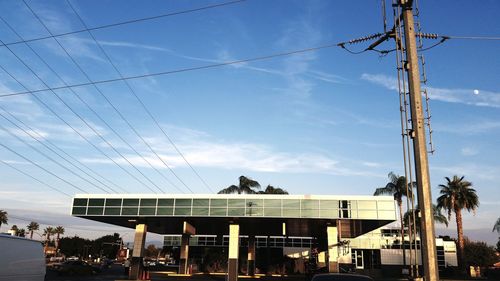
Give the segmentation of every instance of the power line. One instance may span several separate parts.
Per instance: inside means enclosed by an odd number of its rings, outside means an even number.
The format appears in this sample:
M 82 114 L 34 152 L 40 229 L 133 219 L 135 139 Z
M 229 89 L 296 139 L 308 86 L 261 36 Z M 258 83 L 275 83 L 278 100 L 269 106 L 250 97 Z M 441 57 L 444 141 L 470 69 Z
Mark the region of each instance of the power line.
M 189 162 L 168 135 L 159 124 L 155 117 L 153 115 L 148 109 L 140 98 L 128 82 L 129 81 L 124 80 L 124 82 L 130 91 L 137 100 L 144 110 L 153 121 L 177 152 L 191 169 L 195 174 L 212 193 L 213 191 L 203 178 L 199 174 Z M 119 70 L 111 58 L 94 36 L 90 30 L 88 33 L 99 48 L 108 61 L 121 78 L 123 78 L 123 74 Z M 172 173 L 182 184 L 192 192 L 192 191 L 178 176 L 169 166 L 152 148 L 140 135 L 138 135 L 150 149 L 157 157 Z M 87 25 L 79 14 L 73 6 L 69 0 L 66 1 L 72 10 L 86 29 L 88 29 Z M 130 128 L 135 132 L 137 131 L 132 127 Z M 130 122 L 125 122 L 128 124 Z
M 54 37 L 58 37 L 90 31 L 102 29 L 124 25 L 146 21 L 167 17 L 173 16 L 195 12 L 235 4 L 246 1 L 247 0 L 235 0 L 237 1 L 232 1 L 209 5 L 191 9 L 167 13 L 159 15 L 141 18 L 124 21 L 110 24 L 93 27 L 87 29 L 83 29 L 74 31 L 47 36 L 30 39 L 17 41 L 8 43 L 1 43 L 0 46 L 5 46 L 23 43 L 30 42 L 38 41 Z
M 4 126 L 0 125 L 0 129 L 1 129 L 9 134 L 15 138 L 41 155 L 42 155 L 60 167 L 64 169 L 74 175 L 90 184 L 99 189 L 107 193 L 109 193 L 110 192 L 88 180 L 62 164 L 58 161 L 51 157 L 34 146 L 30 144 L 18 136 L 16 135 L 6 128 Z M 0 112 L 0 116 L 14 125 L 17 126 L 2 114 Z M 17 127 L 34 139 L 39 142 L 39 141 L 23 129 L 19 127 Z M 61 157 L 58 153 L 57 155 Z
M 118 154 L 127 162 L 138 172 L 148 181 L 157 188 L 161 192 L 165 192 L 161 188 L 148 177 L 141 171 L 132 163 L 125 157 L 106 140 L 94 129 L 91 126 L 90 128 L 104 141 Z M 59 46 L 77 67 L 87 79 L 89 82 L 93 82 L 88 75 L 83 69 L 69 53 L 59 41 L 58 39 L 54 37 L 54 41 L 55 40 Z M 22 1 L 25 5 L 42 25 L 51 36 L 53 34 L 45 24 L 34 10 L 28 4 L 25 0 Z M 118 112 L 116 108 L 95 84 L 94 87 L 99 94 L 105 98 L 110 105 Z M 79 117 L 81 120 L 87 124 L 83 118 Z M 79 116 L 77 113 L 72 110 L 75 115 Z M 151 191 L 156 192 L 151 189 L 148 187 Z
M 90 82 L 72 84 L 65 86 L 50 87 L 28 91 L 24 91 L 5 94 L 0 94 L 0 98 L 3 97 L 31 94 L 52 90 L 57 90 L 78 87 L 87 86 L 95 84 L 97 85 L 126 80 L 131 80 L 150 77 L 167 75 L 185 72 L 214 68 L 231 65 L 250 62 L 270 59 L 315 51 L 329 48 L 338 47 L 338 43 L 332 43 L 314 47 L 284 52 L 276 53 L 269 55 L 255 57 L 243 59 L 211 64 L 200 66 L 190 67 L 164 71 L 160 72 L 150 73 L 131 76 L 126 76 L 122 78 L 117 78 L 101 80 Z
M 476 40 L 500 40 L 500 37 L 484 36 L 455 36 L 443 35 L 442 38 L 453 39 L 459 39 Z
M 143 156 L 128 142 L 107 122 L 83 99 L 75 92 L 73 88 L 68 88 L 78 99 L 81 102 L 102 122 L 124 143 L 148 164 L 152 168 L 164 178 L 168 182 L 175 187 L 180 191 L 178 187 L 161 173 L 151 164 L 149 160 Z M 43 63 L 51 72 L 55 74 L 58 79 L 63 82 L 64 86 L 68 84 L 37 52 L 31 47 L 29 43 L 24 43 Z M 0 19 L 5 23 L 7 27 L 21 39 L 23 39 L 21 35 L 7 22 L 0 16 Z M 108 102 L 110 100 L 106 99 Z M 111 104 L 112 108 L 114 106 Z
M 28 173 L 25 172 L 18 168 L 17 168 L 6 161 L 2 160 L 0 160 L 1 162 L 9 167 L 38 182 L 50 188 L 51 189 L 64 195 L 71 198 L 72 196 L 62 191 L 57 188 L 52 186 L 41 180 L 36 178 Z

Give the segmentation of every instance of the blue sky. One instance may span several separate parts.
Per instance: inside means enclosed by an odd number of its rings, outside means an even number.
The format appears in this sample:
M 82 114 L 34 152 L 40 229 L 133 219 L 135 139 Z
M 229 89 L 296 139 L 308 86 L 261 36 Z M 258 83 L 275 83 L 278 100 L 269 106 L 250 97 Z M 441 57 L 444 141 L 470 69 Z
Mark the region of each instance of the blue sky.
M 127 163 L 131 162 L 152 182 L 168 193 L 209 193 L 236 183 L 240 175 L 250 176 L 265 186 L 269 184 L 283 188 L 294 194 L 335 194 L 370 195 L 376 187 L 385 186 L 388 172 L 403 173 L 398 96 L 394 53 L 381 58 L 377 53 L 350 54 L 340 48 L 331 48 L 312 52 L 215 68 L 130 80 L 130 85 L 188 161 L 207 183 L 209 188 L 202 183 L 143 109 L 125 84 L 120 81 L 97 85 L 104 97 L 91 85 L 56 91 L 66 105 L 48 90 L 35 95 L 78 132 L 73 131 L 32 95 L 0 97 L 0 113 L 16 123 L 9 113 L 29 126 L 30 132 L 44 143 L 50 142 L 103 176 L 128 193 L 152 192 L 122 170 L 126 170 L 152 189 L 157 188 Z M 339 42 L 383 31 L 380 1 L 249 1 L 158 19 L 91 31 L 124 77 L 193 67 L 284 52 Z M 466 213 L 464 220 L 466 235 L 494 243 L 498 237 L 490 231 L 499 214 L 500 153 L 497 147 L 500 139 L 500 66 L 498 41 L 449 40 L 425 53 L 436 153 L 429 157 L 432 189 L 435 198 L 445 176 L 463 175 L 474 184 L 482 203 L 475 216 Z M 113 232 L 116 228 L 68 217 L 71 199 L 1 163 L 0 206 L 14 216 L 42 221 L 52 224 L 65 223 L 68 234 L 94 235 L 96 229 Z M 52 37 L 43 40 L 0 47 L 0 65 L 30 90 L 89 82 Z M 424 32 L 461 36 L 499 36 L 498 14 L 500 2 L 492 0 L 479 4 L 468 1 L 420 2 L 421 22 Z M 212 1 L 70 1 L 89 28 L 128 20 L 201 7 L 222 2 Z M 1 143 L 89 193 L 103 193 L 92 184 L 101 185 L 66 163 L 4 118 L 0 118 Z M 87 32 L 58 37 L 59 41 L 93 82 L 120 77 Z M 54 35 L 80 29 L 84 27 L 65 1 L 26 1 Z M 25 40 L 50 35 L 21 1 L 0 2 L 1 17 Z M 81 192 L 0 146 L 1 160 L 70 195 Z M 0 70 L 0 94 L 26 91 L 5 72 Z M 21 40 L 0 20 L 0 39 L 5 43 Z M 42 151 L 81 176 L 76 176 L 38 153 L 24 142 Z M 456 235 L 453 221 L 448 228 L 437 225 L 437 232 Z M 147 148 L 145 142 L 170 166 L 175 175 Z M 133 132 L 115 111 L 113 107 L 133 126 L 144 141 Z M 27 64 L 44 82 L 36 78 L 11 52 Z M 31 51 L 30 46 L 55 71 L 57 76 Z M 9 224 L 26 225 L 12 217 Z M 386 42 L 383 48 L 393 48 L 393 42 Z M 359 50 L 367 45 L 359 44 L 350 47 Z M 82 136 L 110 157 L 104 156 Z M 128 159 L 121 158 L 106 142 Z M 129 147 L 147 159 L 154 169 Z M 86 227 L 94 233 L 82 231 Z

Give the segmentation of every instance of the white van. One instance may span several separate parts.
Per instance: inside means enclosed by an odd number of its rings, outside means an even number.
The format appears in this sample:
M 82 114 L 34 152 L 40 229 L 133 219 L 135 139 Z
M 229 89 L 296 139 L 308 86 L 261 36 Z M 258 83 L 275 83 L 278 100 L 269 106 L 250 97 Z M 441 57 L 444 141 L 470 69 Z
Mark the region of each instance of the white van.
M 7 235 L 0 234 L 0 281 L 43 281 L 45 277 L 46 267 L 42 244 L 38 241 Z

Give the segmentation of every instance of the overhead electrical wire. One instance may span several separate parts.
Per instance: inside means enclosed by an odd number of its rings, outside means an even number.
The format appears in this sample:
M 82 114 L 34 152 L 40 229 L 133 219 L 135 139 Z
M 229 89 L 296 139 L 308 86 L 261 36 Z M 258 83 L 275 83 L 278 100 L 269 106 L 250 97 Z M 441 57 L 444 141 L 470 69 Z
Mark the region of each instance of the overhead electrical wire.
M 11 164 L 6 161 L 0 159 L 0 162 L 26 176 L 46 186 L 51 189 L 68 197 L 72 197 L 72 196 L 45 182 L 37 178 L 26 172 L 25 172 Z
M 53 37 L 58 37 L 85 32 L 90 30 L 91 31 L 108 28 L 124 25 L 146 21 L 167 17 L 184 14 L 205 10 L 225 6 L 231 5 L 247 1 L 245 0 L 235 0 L 237 1 L 232 1 L 215 4 L 184 10 L 173 12 L 163 14 L 154 16 L 140 18 L 109 24 L 93 27 L 86 29 L 77 30 L 53 35 L 24 40 L 6 43 L 1 43 L 0 46 L 14 45 L 27 42 L 41 41 L 39 40 L 49 39 Z
M 168 182 L 177 189 L 182 192 L 178 187 L 161 173 L 151 164 L 149 160 L 142 155 L 128 142 L 106 121 L 83 99 L 75 92 L 73 88 L 68 88 L 75 96 L 81 102 L 102 122 L 124 143 L 140 157 L 147 163 Z M 39 55 L 37 51 L 32 48 L 28 42 L 26 45 L 37 57 L 65 86 L 67 83 L 43 58 Z M 0 18 L 12 32 L 16 34 L 19 38 L 23 39 L 19 33 L 6 21 L 1 17 Z
M 13 137 L 22 143 L 54 163 L 65 170 L 84 181 L 108 194 L 109 192 L 110 191 L 104 189 L 78 174 L 55 159 L 39 149 L 33 145 L 29 143 L 6 128 L 4 126 L 0 125 L 0 129 L 6 132 Z M 0 112 L 0 116 L 18 128 L 23 131 L 29 136 L 38 142 L 41 143 L 41 142 L 32 136 L 32 135 L 25 131 L 23 129 L 12 122 L 2 114 Z M 59 157 L 60 155 L 56 153 Z
M 128 82 L 129 81 L 124 80 L 124 82 L 127 87 L 148 115 L 181 157 L 184 161 L 198 178 L 205 186 L 210 192 L 214 192 L 210 186 L 206 182 L 199 174 L 189 162 L 184 155 L 179 149 L 161 126 L 157 120 L 146 106 L 142 100 L 137 94 L 133 88 Z M 123 78 L 123 74 L 119 70 L 109 55 L 98 41 L 89 29 L 88 33 L 105 57 L 110 64 L 121 78 Z M 192 192 L 189 188 L 170 167 L 152 148 L 140 135 L 138 135 L 143 141 L 157 157 L 172 173 L 180 182 Z M 88 29 L 88 27 L 82 18 L 73 6 L 69 0 L 65 0 L 85 28 Z M 136 131 L 132 126 L 131 128 L 135 133 Z M 124 120 L 128 125 L 128 121 Z
M 127 162 L 138 172 L 149 182 L 156 187 L 159 191 L 164 193 L 165 191 L 161 188 L 148 177 L 141 171 L 132 163 L 117 150 L 108 142 L 101 137 L 109 146 Z M 61 43 L 58 39 L 54 37 L 54 39 L 59 46 L 75 65 L 79 70 L 86 78 L 90 82 L 92 83 L 92 80 L 87 73 L 76 61 Z M 96 85 L 92 84 L 97 92 L 106 100 L 119 115 L 140 138 L 143 139 L 137 132 L 133 127 L 123 116 L 111 102 L 102 92 Z M 39 16 L 25 0 L 22 1 L 48 33 L 52 35 L 51 30 L 47 26 L 41 19 Z M 154 192 L 151 188 L 150 190 Z

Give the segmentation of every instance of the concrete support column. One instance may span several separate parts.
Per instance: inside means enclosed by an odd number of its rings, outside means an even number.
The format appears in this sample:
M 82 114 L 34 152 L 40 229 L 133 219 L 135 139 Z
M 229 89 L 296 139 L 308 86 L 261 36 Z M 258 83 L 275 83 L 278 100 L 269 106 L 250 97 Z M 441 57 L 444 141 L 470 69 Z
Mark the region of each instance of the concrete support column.
M 135 232 L 134 245 L 131 262 L 129 274 L 129 280 L 139 280 L 143 269 L 143 256 L 147 230 L 147 224 L 137 224 L 136 227 Z
M 256 275 L 255 274 L 255 255 L 256 251 L 255 240 L 255 236 L 249 236 L 248 241 L 248 252 L 247 261 L 248 259 L 247 268 L 247 275 L 252 276 Z
M 327 226 L 327 230 L 328 250 L 328 268 L 329 272 L 339 272 L 338 259 L 338 232 L 337 227 L 331 226 Z
M 229 229 L 229 243 L 228 266 L 228 276 L 227 281 L 238 281 L 238 268 L 239 246 L 239 224 L 230 224 Z
M 188 272 L 188 267 L 189 247 L 189 243 L 190 235 L 188 234 L 183 234 L 181 240 L 180 254 L 179 269 L 179 274 L 187 274 Z

